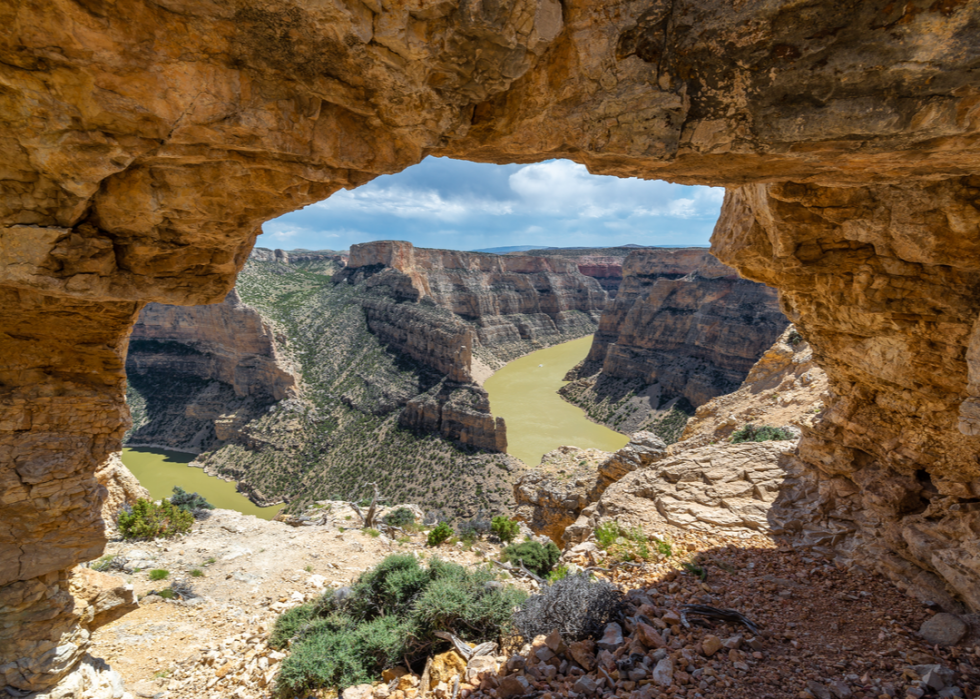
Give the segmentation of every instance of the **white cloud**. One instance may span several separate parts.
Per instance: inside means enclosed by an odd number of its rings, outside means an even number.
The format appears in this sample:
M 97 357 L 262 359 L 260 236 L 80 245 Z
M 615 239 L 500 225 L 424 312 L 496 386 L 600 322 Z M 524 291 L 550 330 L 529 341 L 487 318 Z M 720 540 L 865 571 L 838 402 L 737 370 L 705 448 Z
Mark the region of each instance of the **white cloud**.
M 471 197 L 459 197 L 445 198 L 435 189 L 410 189 L 398 186 L 382 187 L 368 185 L 353 191 L 340 191 L 327 200 L 313 206 L 339 213 L 357 213 L 375 215 L 391 215 L 403 218 L 433 219 L 440 221 L 459 221 L 474 215 L 504 215 L 513 212 L 510 203 Z

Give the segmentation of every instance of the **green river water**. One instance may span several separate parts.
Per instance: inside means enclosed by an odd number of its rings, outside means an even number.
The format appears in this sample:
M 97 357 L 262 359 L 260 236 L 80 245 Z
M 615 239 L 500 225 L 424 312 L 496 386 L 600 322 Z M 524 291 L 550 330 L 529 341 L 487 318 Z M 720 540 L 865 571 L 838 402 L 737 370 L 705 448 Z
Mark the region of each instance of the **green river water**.
M 537 466 L 544 454 L 562 445 L 615 451 L 628 443 L 628 437 L 589 420 L 583 410 L 563 400 L 556 392 L 568 382 L 563 380 L 564 375 L 587 355 L 592 341 L 592 335 L 534 352 L 509 363 L 490 377 L 483 386 L 489 395 L 492 415 L 506 419 L 508 452 L 530 466 Z
M 233 510 L 268 520 L 277 515 L 282 506 L 259 507 L 237 491 L 235 484 L 206 474 L 203 469 L 186 466 L 195 458 L 194 454 L 151 448 L 123 448 L 122 461 L 150 493 L 152 498 L 159 499 L 171 497 L 174 486 L 179 486 L 186 491 L 199 493 L 217 508 Z

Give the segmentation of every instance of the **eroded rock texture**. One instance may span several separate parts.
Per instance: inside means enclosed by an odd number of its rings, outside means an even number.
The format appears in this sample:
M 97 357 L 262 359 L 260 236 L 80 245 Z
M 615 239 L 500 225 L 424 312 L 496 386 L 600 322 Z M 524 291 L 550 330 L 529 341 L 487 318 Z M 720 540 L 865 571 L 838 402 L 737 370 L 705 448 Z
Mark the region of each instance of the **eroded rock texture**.
M 567 2 L 388 4 L 333 0 L 317 4 L 121 0 L 116 3 L 56 1 L 0 5 L 0 104 L 2 161 L 0 203 L 0 347 L 3 400 L 0 416 L 0 598 L 37 583 L 57 597 L 59 571 L 99 554 L 104 544 L 94 470 L 119 444 L 126 427 L 123 363 L 127 335 L 142 303 L 219 303 L 230 289 L 263 220 L 411 165 L 430 153 L 497 162 L 522 162 L 568 156 L 602 173 L 751 188 L 735 196 L 751 202 L 756 225 L 741 228 L 716 246 L 720 256 L 758 280 L 770 275 L 840 394 L 823 428 L 804 441 L 804 456 L 826 470 L 890 476 L 924 471 L 946 498 L 974 499 L 976 443 L 955 426 L 975 432 L 976 380 L 968 391 L 967 338 L 980 310 L 971 288 L 978 245 L 971 179 L 978 167 L 978 3 L 874 0 L 858 3 L 711 0 Z M 892 536 L 886 549 L 962 592 L 976 565 L 959 524 L 940 537 L 937 522 L 970 522 L 962 513 L 918 520 L 941 545 L 926 558 Z M 69 632 L 25 620 L 16 647 L 4 644 L 0 664 L 38 668 L 12 683 L 23 690 L 51 686 L 64 668 L 38 650 Z M 884 510 L 901 510 L 928 487 L 890 489 L 849 479 Z M 822 332 L 840 299 L 848 309 L 838 330 Z M 857 224 L 833 219 L 853 207 L 857 196 Z
M 859 556 L 920 596 L 954 606 L 959 598 L 974 610 L 980 608 L 980 552 L 975 535 L 980 523 L 980 464 L 977 460 L 980 438 L 962 429 L 961 411 L 968 411 L 971 398 L 969 363 L 973 330 L 980 307 L 979 181 L 971 177 L 932 183 L 833 188 L 808 185 L 749 186 L 729 193 L 713 242 L 713 251 L 746 275 L 779 287 L 784 309 L 813 347 L 815 361 L 825 369 L 833 397 L 826 411 L 805 432 L 799 451 L 806 473 L 800 486 L 786 491 L 786 503 L 797 509 L 783 515 L 784 529 L 799 534 L 801 542 Z
M 494 369 L 526 352 L 592 333 L 608 297 L 597 281 L 580 273 L 575 259 L 521 255 L 510 256 L 417 248 L 404 241 L 383 241 L 352 246 L 348 267 L 336 276 L 339 282 L 367 280 L 370 287 L 383 292 L 387 299 L 366 305 L 371 330 L 421 362 L 458 381 L 473 380 L 472 357 Z
M 632 252 L 624 264 L 624 279 L 617 297 L 604 314 L 581 374 L 591 375 L 593 366 L 601 369 L 604 378 L 658 384 L 664 400 L 683 395 L 694 407 L 737 388 L 760 355 L 773 343 L 787 323 L 777 304 L 775 291 L 765 286 L 742 279 L 733 269 L 718 262 L 707 250 L 690 249 L 665 251 L 657 249 Z
M 222 303 L 188 307 L 149 303 L 142 311 L 131 335 L 126 367 L 129 384 L 129 401 L 133 416 L 133 426 L 126 438 L 128 444 L 158 445 L 196 453 L 213 448 L 237 436 L 240 427 L 259 415 L 273 403 L 296 394 L 296 377 L 277 347 L 274 328 L 257 312 L 243 303 L 233 289 Z

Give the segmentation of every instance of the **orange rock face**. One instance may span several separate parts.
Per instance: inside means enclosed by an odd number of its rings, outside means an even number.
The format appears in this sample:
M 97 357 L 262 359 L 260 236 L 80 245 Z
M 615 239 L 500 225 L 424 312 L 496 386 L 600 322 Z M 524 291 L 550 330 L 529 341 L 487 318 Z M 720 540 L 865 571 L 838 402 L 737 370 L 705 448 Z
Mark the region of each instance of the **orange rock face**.
M 785 309 L 811 343 L 836 395 L 824 422 L 803 440 L 802 454 L 852 507 L 910 527 L 863 528 L 895 568 L 921 574 L 975 606 L 979 553 L 965 543 L 973 511 L 951 508 L 977 498 L 976 362 L 977 268 L 976 174 L 980 171 L 980 94 L 975 86 L 978 4 L 869 1 L 844 10 L 831 3 L 714 0 L 486 3 L 326 2 L 311 5 L 124 0 L 114 3 L 54 1 L 0 6 L 0 101 L 2 168 L 0 199 L 0 385 L 0 593 L 3 609 L 22 608 L 36 587 L 38 604 L 55 608 L 65 570 L 100 553 L 103 543 L 95 469 L 118 447 L 127 422 L 123 396 L 125 341 L 142 303 L 218 303 L 229 291 L 263 221 L 437 154 L 491 162 L 525 162 L 568 156 L 602 173 L 733 187 L 715 252 L 744 274 L 780 288 Z M 0 644 L 4 681 L 21 690 L 48 688 L 71 667 L 71 660 L 44 655 L 73 633 L 26 617 L 15 644 Z

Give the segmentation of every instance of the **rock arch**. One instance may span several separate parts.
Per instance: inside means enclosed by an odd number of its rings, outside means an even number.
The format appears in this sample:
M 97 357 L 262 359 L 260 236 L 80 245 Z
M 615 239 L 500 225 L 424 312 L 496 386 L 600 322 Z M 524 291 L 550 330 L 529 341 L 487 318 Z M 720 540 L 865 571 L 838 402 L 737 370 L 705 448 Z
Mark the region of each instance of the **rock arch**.
M 785 310 L 811 341 L 837 396 L 821 426 L 800 445 L 815 487 L 806 501 L 822 528 L 801 527 L 818 545 L 844 532 L 900 584 L 979 609 L 980 552 L 974 535 L 980 491 L 979 414 L 980 216 L 980 1 L 770 0 L 324 0 L 56 0 L 40 3 L 0 1 L 0 108 L 0 261 L 0 679 L 18 689 L 48 688 L 75 665 L 87 642 L 65 582 L 70 566 L 99 555 L 103 542 L 95 468 L 119 447 L 126 420 L 123 367 L 129 330 L 144 302 L 191 304 L 217 302 L 228 292 L 264 220 L 416 163 L 428 153 L 497 163 L 569 157 L 600 173 L 730 187 L 712 249 L 725 262 L 780 289 Z M 894 508 L 925 470 L 940 493 L 914 521 Z

